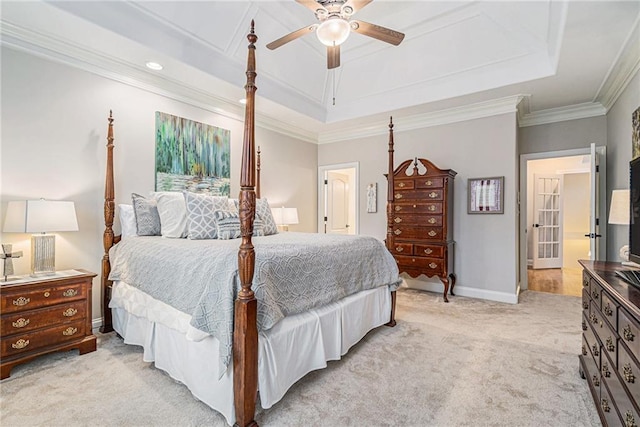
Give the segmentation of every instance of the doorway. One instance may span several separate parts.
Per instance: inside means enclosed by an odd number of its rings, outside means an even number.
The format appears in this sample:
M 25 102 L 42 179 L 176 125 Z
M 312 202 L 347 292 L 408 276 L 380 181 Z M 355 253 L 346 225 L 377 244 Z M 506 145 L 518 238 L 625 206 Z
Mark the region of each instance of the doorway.
M 581 280 L 581 268 L 577 261 L 581 259 L 606 259 L 605 225 L 600 223 L 600 217 L 605 218 L 606 200 L 600 198 L 598 188 L 605 188 L 605 147 L 593 147 L 589 148 L 556 152 L 521 155 L 520 174 L 520 290 L 530 290 L 580 296 L 582 287 Z
M 318 167 L 318 232 L 329 234 L 348 234 L 353 235 L 358 234 L 359 230 L 358 193 L 359 195 L 358 176 L 359 163 L 355 162 L 332 165 Z

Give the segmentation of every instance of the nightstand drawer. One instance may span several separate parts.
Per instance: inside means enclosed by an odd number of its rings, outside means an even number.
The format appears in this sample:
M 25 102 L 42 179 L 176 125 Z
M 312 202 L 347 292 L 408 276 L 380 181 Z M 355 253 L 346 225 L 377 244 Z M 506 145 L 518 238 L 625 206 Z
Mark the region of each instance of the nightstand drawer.
M 1 357 L 6 357 L 65 342 L 85 337 L 85 321 L 81 320 L 72 323 L 68 323 L 47 329 L 40 330 L 22 334 L 17 334 L 7 338 L 3 338 L 1 342 Z
M 86 304 L 84 300 L 69 304 L 61 304 L 53 307 L 29 311 L 3 316 L 0 320 L 0 329 L 2 337 L 13 334 L 21 333 L 62 323 L 84 319 L 86 316 Z
M 1 308 L 3 314 L 43 307 L 75 300 L 82 300 L 86 299 L 85 286 L 80 282 L 58 286 L 44 286 L 37 289 L 33 289 L 22 291 L 16 291 L 4 293 L 1 298 Z

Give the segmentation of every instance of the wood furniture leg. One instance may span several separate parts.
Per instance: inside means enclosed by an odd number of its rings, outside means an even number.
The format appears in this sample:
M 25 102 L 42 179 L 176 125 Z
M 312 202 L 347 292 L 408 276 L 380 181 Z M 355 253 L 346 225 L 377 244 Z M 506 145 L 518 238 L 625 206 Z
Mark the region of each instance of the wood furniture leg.
M 451 283 L 450 294 L 453 296 L 455 296 L 453 290 L 456 283 L 457 278 L 455 274 L 453 273 L 452 272 L 449 276 Z
M 395 314 L 396 302 L 396 291 L 392 291 L 391 294 L 391 307 L 390 320 L 389 322 L 384 325 L 386 326 L 392 327 L 396 326 Z
M 449 291 L 449 281 L 448 277 L 440 277 L 440 279 L 444 286 L 444 290 L 443 297 L 445 303 L 447 303 L 449 302 L 447 296 L 447 295 Z
M 103 323 L 99 332 L 106 333 L 113 331 L 112 322 L 112 315 L 109 306 L 111 286 L 111 282 L 108 278 L 110 271 L 109 250 L 116 242 L 112 228 L 114 219 L 115 208 L 114 195 L 113 149 L 114 148 L 113 141 L 113 121 L 112 112 L 111 110 L 108 118 L 107 153 L 107 158 L 105 188 L 104 203 L 104 213 L 105 229 L 103 235 L 103 241 L 104 253 L 102 261 L 101 280 L 102 295 L 103 297 L 102 309 Z

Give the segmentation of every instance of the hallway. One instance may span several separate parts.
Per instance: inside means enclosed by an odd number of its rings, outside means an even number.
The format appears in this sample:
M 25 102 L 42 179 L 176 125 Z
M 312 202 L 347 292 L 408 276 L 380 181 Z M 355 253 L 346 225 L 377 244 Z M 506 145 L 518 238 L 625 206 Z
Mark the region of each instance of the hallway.
M 527 270 L 528 278 L 528 290 L 565 295 L 582 296 L 582 269 L 578 267 L 575 268 L 549 269 L 540 269 L 534 270 L 530 268 Z

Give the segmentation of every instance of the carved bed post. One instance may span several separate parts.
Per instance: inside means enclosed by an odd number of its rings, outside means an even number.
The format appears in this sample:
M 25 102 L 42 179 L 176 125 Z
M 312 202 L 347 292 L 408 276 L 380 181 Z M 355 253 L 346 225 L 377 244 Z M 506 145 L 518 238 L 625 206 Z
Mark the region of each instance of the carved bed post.
M 261 155 L 260 146 L 258 146 L 257 149 L 257 164 L 256 168 L 257 172 L 256 179 L 256 198 L 260 199 L 260 191 L 261 187 L 260 183 L 261 167 Z
M 111 311 L 108 306 L 110 298 L 110 289 L 111 283 L 108 279 L 110 269 L 109 250 L 116 241 L 112 228 L 114 219 L 115 207 L 114 194 L 113 155 L 113 139 L 113 124 L 112 111 L 110 110 L 107 140 L 107 157 L 104 202 L 104 213 L 105 229 L 103 235 L 104 256 L 102 260 L 101 281 L 103 300 L 102 307 L 103 323 L 100 331 L 103 333 L 113 332 Z
M 256 88 L 255 83 L 255 44 L 257 37 L 254 32 L 254 23 L 252 19 L 250 32 L 247 37 L 249 41 L 247 69 L 245 120 L 241 172 L 241 187 L 239 197 L 239 212 L 241 227 L 241 245 L 238 253 L 239 273 L 241 287 L 235 305 L 233 344 L 234 400 L 236 415 L 236 425 L 241 427 L 257 425 L 253 419 L 257 395 L 258 353 L 257 316 L 257 301 L 251 288 L 255 265 L 255 254 L 251 239 L 252 235 L 256 201 L 255 182 L 254 105 Z
M 387 233 L 386 242 L 387 248 L 391 253 L 394 244 L 393 225 L 392 221 L 394 205 L 394 145 L 392 116 L 390 117 L 389 128 L 388 171 L 387 179 L 388 183 L 387 200 Z M 396 293 L 394 290 L 391 294 L 391 308 L 390 321 L 386 325 L 392 327 L 396 325 L 395 317 L 396 297 Z

